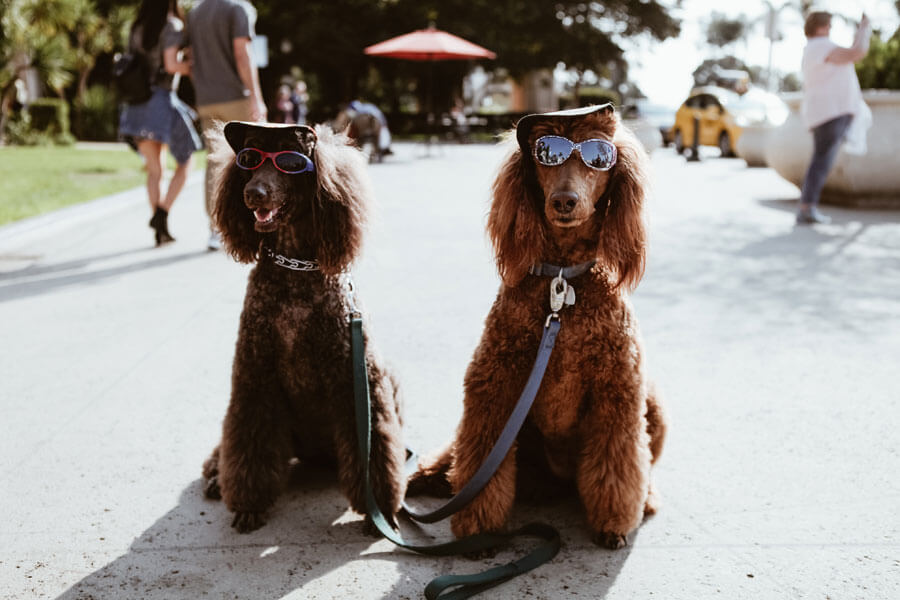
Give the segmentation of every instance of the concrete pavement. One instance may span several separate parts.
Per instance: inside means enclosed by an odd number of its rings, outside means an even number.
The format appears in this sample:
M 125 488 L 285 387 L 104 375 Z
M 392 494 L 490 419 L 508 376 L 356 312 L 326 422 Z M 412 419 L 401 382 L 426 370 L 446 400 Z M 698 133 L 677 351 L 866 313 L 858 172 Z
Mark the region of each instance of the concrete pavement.
M 482 595 L 487 598 L 828 598 L 891 599 L 900 597 L 900 449 L 897 364 L 900 353 L 900 213 L 825 208 L 832 226 L 794 229 L 792 211 L 797 189 L 767 169 L 748 169 L 737 158 L 688 163 L 664 148 L 653 155 L 655 189 L 649 204 L 651 249 L 648 273 L 634 296 L 651 372 L 668 399 L 671 432 L 655 476 L 666 505 L 634 534 L 624 550 L 612 552 L 591 545 L 578 503 L 516 509 L 514 523 L 540 519 L 560 527 L 564 548 L 553 562 Z M 231 361 L 248 268 L 207 250 L 201 181 L 195 178 L 179 199 L 169 220 L 177 243 L 155 250 L 144 195 L 138 191 L 42 221 L 0 230 L 0 512 L 0 598 L 310 598 L 420 598 L 425 584 L 438 573 L 476 571 L 512 557 L 511 551 L 485 561 L 415 556 L 360 534 L 361 517 L 350 513 L 328 474 L 301 471 L 278 502 L 265 528 L 244 536 L 232 532 L 225 507 L 201 497 L 200 465 L 218 439 L 229 392 Z M 380 206 L 355 276 L 377 344 L 399 372 L 405 392 L 408 442 L 426 450 L 449 438 L 461 413 L 461 381 L 498 286 L 484 229 L 489 183 L 503 153 L 491 145 L 448 146 L 424 159 L 418 146 L 400 144 L 385 164 L 371 166 Z M 435 537 L 448 536 L 447 527 L 435 526 Z

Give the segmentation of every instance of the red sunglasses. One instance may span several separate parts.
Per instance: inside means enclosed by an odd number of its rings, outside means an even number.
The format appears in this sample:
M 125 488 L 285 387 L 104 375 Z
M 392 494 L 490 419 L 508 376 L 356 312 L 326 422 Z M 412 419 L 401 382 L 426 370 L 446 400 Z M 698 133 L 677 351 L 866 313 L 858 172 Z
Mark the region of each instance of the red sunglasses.
M 256 148 L 245 148 L 236 154 L 235 163 L 239 168 L 246 170 L 254 170 L 259 168 L 269 157 L 276 169 L 287 174 L 296 174 L 314 171 L 315 167 L 313 161 L 302 153 L 295 151 L 266 152 Z

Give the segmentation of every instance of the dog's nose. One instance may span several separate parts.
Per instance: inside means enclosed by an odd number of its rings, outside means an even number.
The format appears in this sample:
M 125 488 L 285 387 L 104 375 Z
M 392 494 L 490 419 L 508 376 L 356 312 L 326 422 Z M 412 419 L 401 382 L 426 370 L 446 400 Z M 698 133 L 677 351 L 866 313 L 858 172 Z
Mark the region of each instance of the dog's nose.
M 560 214 L 566 214 L 572 212 L 578 201 L 578 197 L 577 193 L 570 191 L 557 191 L 552 194 L 550 198 L 553 207 L 556 212 Z
M 244 188 L 244 196 L 246 203 L 253 205 L 257 205 L 262 202 L 265 201 L 268 195 L 266 190 L 262 185 L 256 184 L 251 184 Z

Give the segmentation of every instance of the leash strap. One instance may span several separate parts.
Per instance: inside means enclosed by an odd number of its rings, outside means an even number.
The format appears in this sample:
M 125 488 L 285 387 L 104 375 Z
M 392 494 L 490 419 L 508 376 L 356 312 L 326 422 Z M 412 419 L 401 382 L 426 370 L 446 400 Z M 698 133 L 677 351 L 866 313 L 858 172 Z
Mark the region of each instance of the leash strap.
M 371 440 L 371 409 L 362 321 L 355 314 L 351 319 L 352 362 L 353 369 L 357 432 L 360 457 L 364 475 L 367 511 L 373 523 L 382 535 L 399 547 L 425 555 L 444 556 L 475 552 L 499 546 L 519 536 L 541 537 L 544 541 L 527 555 L 519 560 L 478 573 L 463 575 L 443 575 L 432 580 L 425 588 L 425 597 L 429 600 L 462 600 L 500 584 L 518 575 L 525 573 L 550 560 L 558 553 L 561 543 L 559 533 L 554 527 L 540 523 L 530 523 L 510 533 L 483 533 L 445 543 L 429 546 L 407 544 L 398 531 L 394 530 L 377 505 L 372 489 L 369 475 Z M 559 326 L 558 320 L 554 320 L 545 328 L 544 337 L 554 324 L 552 339 L 554 342 Z
M 515 440 L 529 412 L 540 386 L 559 331 L 560 323 L 558 319 L 551 319 L 544 329 L 537 357 L 525 387 L 504 428 L 487 457 L 473 476 L 460 491 L 445 504 L 432 512 L 424 513 L 417 513 L 409 508 L 404 501 L 403 508 L 412 520 L 424 523 L 435 523 L 457 512 L 469 504 L 488 483 L 507 455 Z

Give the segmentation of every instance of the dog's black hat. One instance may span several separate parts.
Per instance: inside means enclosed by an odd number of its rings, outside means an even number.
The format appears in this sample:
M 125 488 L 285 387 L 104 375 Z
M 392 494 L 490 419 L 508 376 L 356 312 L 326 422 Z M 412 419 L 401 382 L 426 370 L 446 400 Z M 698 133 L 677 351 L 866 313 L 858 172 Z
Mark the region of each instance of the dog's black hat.
M 231 147 L 236 153 L 243 149 L 247 135 L 252 131 L 263 133 L 273 130 L 289 130 L 305 133 L 311 135 L 315 138 L 316 134 L 311 127 L 304 125 L 290 124 L 231 121 L 226 124 L 224 128 L 224 136 Z
M 532 114 L 524 116 L 517 122 L 516 129 L 516 135 L 519 146 L 525 156 L 530 156 L 531 151 L 528 143 L 530 131 L 537 123 L 546 122 L 555 122 L 557 123 L 571 121 L 584 116 L 598 112 L 612 112 L 614 109 L 611 103 L 553 112 Z

